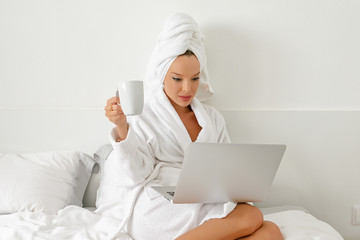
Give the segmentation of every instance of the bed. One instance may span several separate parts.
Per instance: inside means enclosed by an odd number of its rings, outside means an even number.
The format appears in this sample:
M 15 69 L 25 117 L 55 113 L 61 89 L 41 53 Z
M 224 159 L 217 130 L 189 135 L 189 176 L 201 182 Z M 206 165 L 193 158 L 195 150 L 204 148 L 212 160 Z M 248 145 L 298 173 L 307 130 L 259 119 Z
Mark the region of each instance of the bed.
M 0 188 L 2 193 L 0 197 L 0 239 L 22 240 L 59 239 L 130 239 L 127 235 L 117 230 L 121 223 L 118 219 L 96 213 L 96 193 L 99 186 L 101 175 L 101 166 L 111 150 L 111 145 L 104 145 L 92 156 L 76 151 L 60 151 L 36 153 L 14 154 L 0 154 Z M 268 208 L 261 208 L 265 219 L 276 223 L 280 228 L 285 240 L 339 240 L 343 239 L 337 231 L 328 224 L 314 217 L 304 208 L 297 206 L 275 206 Z

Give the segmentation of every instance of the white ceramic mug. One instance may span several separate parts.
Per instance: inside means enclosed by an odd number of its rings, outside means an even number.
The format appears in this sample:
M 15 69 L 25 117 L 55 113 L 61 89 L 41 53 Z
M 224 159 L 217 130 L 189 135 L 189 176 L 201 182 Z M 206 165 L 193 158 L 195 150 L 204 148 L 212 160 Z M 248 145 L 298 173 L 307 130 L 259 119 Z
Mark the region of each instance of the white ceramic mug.
M 143 82 L 141 81 L 136 80 L 133 80 L 129 81 L 123 81 L 118 83 L 118 88 L 120 100 L 120 103 L 123 111 L 125 115 L 130 116 L 141 114 L 142 112 L 144 101 L 144 97 Z

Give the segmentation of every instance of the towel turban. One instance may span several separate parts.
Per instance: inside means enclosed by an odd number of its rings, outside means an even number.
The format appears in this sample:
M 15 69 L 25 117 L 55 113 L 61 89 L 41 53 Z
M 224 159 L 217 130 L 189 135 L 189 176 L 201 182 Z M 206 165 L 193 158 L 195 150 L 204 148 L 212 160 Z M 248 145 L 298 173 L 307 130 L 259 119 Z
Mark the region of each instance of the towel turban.
M 209 83 L 208 74 L 206 65 L 207 61 L 204 46 L 204 36 L 201 32 L 195 20 L 189 15 L 182 13 L 177 13 L 170 16 L 166 21 L 164 27 L 157 40 L 157 43 L 150 59 L 146 76 L 146 85 L 150 95 L 161 87 L 163 87 L 164 78 L 170 66 L 176 57 L 184 53 L 188 50 L 193 52 L 197 58 L 200 64 L 200 82 L 196 97 L 201 101 L 206 100 L 212 96 L 213 92 Z

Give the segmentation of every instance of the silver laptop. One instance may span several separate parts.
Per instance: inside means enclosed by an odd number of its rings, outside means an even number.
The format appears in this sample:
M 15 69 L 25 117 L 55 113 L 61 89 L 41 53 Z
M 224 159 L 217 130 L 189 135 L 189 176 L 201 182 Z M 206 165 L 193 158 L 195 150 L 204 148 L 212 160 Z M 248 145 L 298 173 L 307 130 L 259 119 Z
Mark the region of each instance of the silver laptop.
M 153 186 L 152 188 L 162 194 L 166 198 L 174 203 L 215 203 L 232 201 L 233 202 L 253 202 L 264 201 L 268 194 L 274 178 L 286 148 L 286 145 L 258 144 L 211 143 L 191 143 L 185 152 L 184 162 L 182 167 L 177 186 Z

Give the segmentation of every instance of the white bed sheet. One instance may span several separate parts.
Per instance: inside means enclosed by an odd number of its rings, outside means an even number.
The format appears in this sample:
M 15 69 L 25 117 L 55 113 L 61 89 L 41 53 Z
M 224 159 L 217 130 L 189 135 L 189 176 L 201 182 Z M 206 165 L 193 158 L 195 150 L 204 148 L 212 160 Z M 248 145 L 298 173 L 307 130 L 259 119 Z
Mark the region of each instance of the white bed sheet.
M 129 239 L 126 234 L 118 233 L 114 239 L 109 237 L 117 231 L 117 227 L 120 225 L 120 221 L 116 219 L 96 214 L 87 209 L 74 206 L 69 206 L 59 211 L 56 215 L 37 212 L 38 213 L 28 212 L 16 213 L 14 214 L 0 215 L 0 240 L 35 240 L 52 239 L 57 240 L 64 239 L 73 239 L 102 240 L 110 239 L 125 240 Z M 317 219 L 311 215 L 301 210 L 288 210 L 264 215 L 265 220 L 269 220 L 275 222 L 280 228 L 286 240 L 343 240 L 339 233 L 328 224 Z
M 279 227 L 285 240 L 335 240 L 343 240 L 342 236 L 332 227 L 328 224 L 315 218 L 315 217 L 310 214 L 300 210 L 290 210 L 269 214 L 265 214 L 263 219 L 276 223 Z

